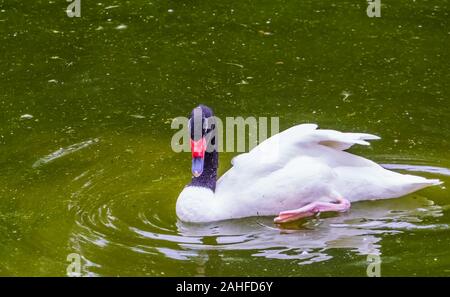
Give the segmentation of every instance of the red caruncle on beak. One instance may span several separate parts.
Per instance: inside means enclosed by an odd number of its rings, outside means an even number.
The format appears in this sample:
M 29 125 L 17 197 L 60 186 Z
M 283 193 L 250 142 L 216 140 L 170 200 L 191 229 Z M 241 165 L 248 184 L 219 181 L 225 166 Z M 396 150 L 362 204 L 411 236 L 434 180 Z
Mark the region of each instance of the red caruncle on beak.
M 191 139 L 190 142 L 191 146 L 192 158 L 204 158 L 205 153 L 206 149 L 206 141 L 205 137 L 202 137 L 202 138 L 196 141 L 195 141 Z

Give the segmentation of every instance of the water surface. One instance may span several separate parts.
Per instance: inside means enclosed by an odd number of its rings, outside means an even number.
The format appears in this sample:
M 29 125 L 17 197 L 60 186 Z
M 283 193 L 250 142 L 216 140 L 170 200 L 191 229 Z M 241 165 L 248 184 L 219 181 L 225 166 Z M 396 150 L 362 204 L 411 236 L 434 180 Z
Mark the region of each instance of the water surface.
M 365 1 L 135 1 L 82 1 L 81 18 L 67 18 L 65 1 L 21 1 L 3 0 L 0 6 L 0 275 L 66 275 L 67 255 L 74 252 L 82 255 L 82 275 L 193 275 L 366 276 L 367 255 L 381 255 L 381 275 L 450 275 L 450 193 L 448 188 L 450 161 L 449 55 L 450 37 L 449 1 L 382 1 L 382 18 L 367 18 Z M 175 154 L 171 149 L 171 119 L 187 115 L 199 102 L 211 106 L 218 116 L 279 116 L 282 130 L 298 123 L 314 122 L 325 128 L 377 134 L 383 138 L 370 147 L 352 148 L 351 152 L 365 156 L 396 170 L 444 180 L 444 184 L 396 199 L 355 203 L 349 213 L 336 215 L 325 215 L 280 227 L 273 224 L 271 218 L 252 218 L 200 225 L 185 224 L 176 220 L 175 198 L 190 178 L 190 157 L 188 153 Z M 234 153 L 222 153 L 220 157 L 220 173 L 227 171 Z

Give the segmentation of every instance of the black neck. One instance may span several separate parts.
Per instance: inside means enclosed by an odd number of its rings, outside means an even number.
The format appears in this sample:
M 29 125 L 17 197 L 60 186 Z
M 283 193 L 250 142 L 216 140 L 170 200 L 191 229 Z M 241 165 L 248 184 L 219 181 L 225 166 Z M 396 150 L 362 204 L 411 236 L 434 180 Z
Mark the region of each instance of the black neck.
M 208 188 L 215 192 L 217 176 L 218 160 L 218 154 L 216 150 L 212 152 L 205 152 L 204 165 L 204 169 L 202 173 L 199 177 L 192 177 L 192 180 L 189 186 L 196 186 Z

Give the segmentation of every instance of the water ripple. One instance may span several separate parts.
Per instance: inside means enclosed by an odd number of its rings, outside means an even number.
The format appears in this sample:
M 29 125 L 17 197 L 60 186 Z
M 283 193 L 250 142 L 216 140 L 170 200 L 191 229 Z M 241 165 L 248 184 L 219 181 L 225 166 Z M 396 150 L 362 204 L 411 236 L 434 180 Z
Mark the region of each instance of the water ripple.
M 93 138 L 95 139 L 90 139 L 82 142 L 73 144 L 68 146 L 64 148 L 60 148 L 57 150 L 37 160 L 32 166 L 32 168 L 36 168 L 46 164 L 53 161 L 57 159 L 73 153 L 89 146 L 98 142 L 99 142 L 99 138 Z
M 331 249 L 342 248 L 348 249 L 359 255 L 380 254 L 382 235 L 397 234 L 412 230 L 440 230 L 449 229 L 448 224 L 436 223 L 436 219 L 443 216 L 444 208 L 438 205 L 428 198 L 416 194 L 401 198 L 375 201 L 365 201 L 354 204 L 348 213 L 322 216 L 317 218 L 307 219 L 283 226 L 274 225 L 271 217 L 258 217 L 203 224 L 189 224 L 174 220 L 174 216 L 162 216 L 164 212 L 159 208 L 164 204 L 164 197 L 158 198 L 157 190 L 151 188 L 152 184 L 146 189 L 132 189 L 117 193 L 111 193 L 109 185 L 121 178 L 103 169 L 97 171 L 91 170 L 85 171 L 72 181 L 78 185 L 72 195 L 70 206 L 76 217 L 76 225 L 72 233 L 72 242 L 92 264 L 85 269 L 100 270 L 101 266 L 96 252 L 88 253 L 92 249 L 119 249 L 125 252 L 154 257 L 162 255 L 169 259 L 187 261 L 207 256 L 208 251 L 226 252 L 231 251 L 246 251 L 254 257 L 296 261 L 300 266 L 332 259 Z M 411 170 L 426 170 L 430 173 L 446 174 L 446 169 L 426 166 L 396 165 L 398 169 Z M 85 274 L 96 274 L 93 270 Z

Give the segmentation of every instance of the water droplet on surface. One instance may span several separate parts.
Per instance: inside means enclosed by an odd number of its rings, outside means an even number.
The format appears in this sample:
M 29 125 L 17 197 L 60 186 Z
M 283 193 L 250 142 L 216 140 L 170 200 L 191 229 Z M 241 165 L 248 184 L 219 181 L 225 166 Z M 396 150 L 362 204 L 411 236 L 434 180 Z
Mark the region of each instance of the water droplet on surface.
M 121 24 L 122 25 L 118 25 L 115 29 L 119 30 L 123 30 L 127 28 L 127 25 Z
M 20 116 L 20 119 L 32 119 L 33 117 L 33 115 L 29 114 L 24 114 Z

